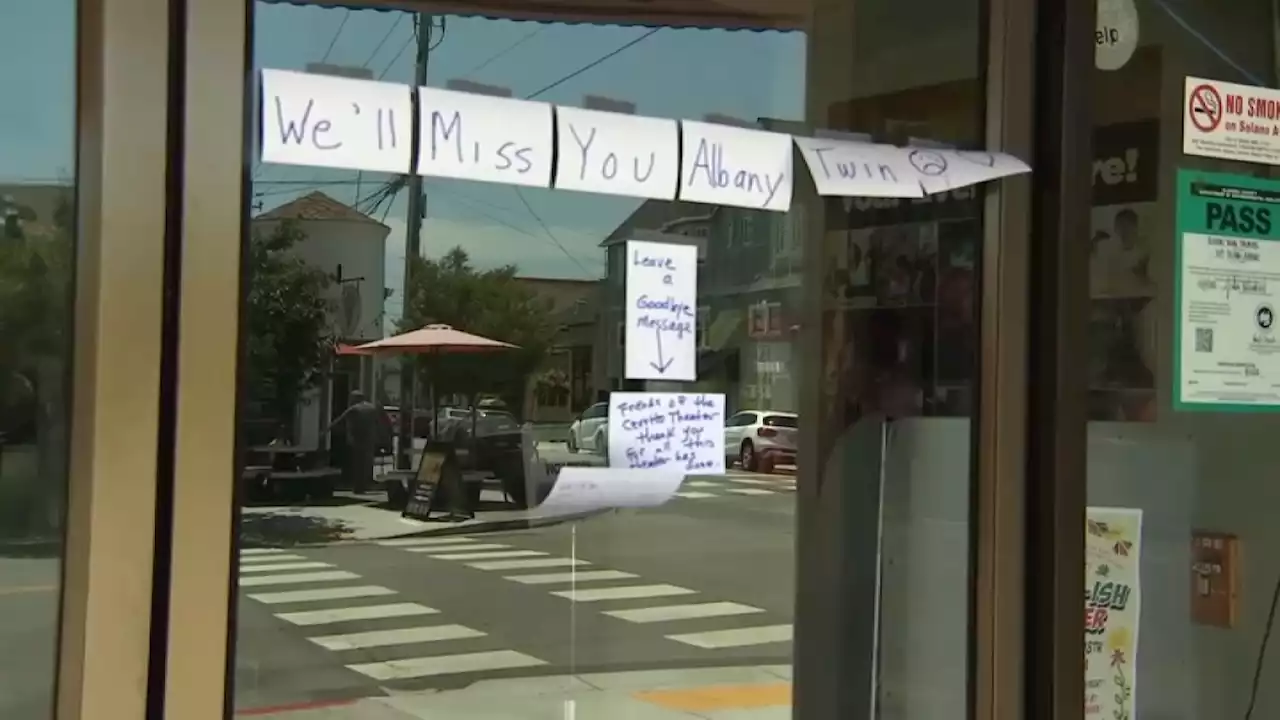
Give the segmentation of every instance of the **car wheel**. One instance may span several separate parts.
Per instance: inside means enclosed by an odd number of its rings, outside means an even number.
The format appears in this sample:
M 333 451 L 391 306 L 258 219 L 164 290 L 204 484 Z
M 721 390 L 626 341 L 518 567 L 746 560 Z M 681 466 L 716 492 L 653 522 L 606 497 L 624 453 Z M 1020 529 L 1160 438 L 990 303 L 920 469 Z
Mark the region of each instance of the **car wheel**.
M 568 435 L 567 444 L 567 448 L 569 453 L 577 453 L 579 448 L 573 431 L 570 431 Z
M 739 455 L 739 459 L 742 469 L 748 471 L 755 471 L 757 467 L 757 459 L 753 444 L 748 440 L 742 443 Z

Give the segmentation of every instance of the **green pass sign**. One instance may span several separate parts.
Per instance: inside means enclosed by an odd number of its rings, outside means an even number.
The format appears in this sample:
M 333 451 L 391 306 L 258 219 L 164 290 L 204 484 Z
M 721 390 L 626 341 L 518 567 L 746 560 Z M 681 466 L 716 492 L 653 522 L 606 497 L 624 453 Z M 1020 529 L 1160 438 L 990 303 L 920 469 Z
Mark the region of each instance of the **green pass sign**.
M 1280 182 L 1240 175 L 1179 170 L 1178 178 L 1175 323 L 1175 370 L 1174 407 L 1180 410 L 1241 410 L 1268 411 L 1280 409 L 1280 328 L 1276 328 L 1276 314 L 1280 305 Z

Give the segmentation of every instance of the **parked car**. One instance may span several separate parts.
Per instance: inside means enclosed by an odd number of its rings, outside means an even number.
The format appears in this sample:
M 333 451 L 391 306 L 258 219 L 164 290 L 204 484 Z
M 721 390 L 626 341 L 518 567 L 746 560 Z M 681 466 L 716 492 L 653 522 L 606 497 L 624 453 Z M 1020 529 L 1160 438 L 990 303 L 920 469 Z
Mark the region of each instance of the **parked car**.
M 794 464 L 796 460 L 798 416 L 794 413 L 757 410 L 747 410 L 736 413 L 727 420 L 725 426 L 725 452 L 730 463 L 736 459 L 744 470 L 770 472 L 778 464 Z
M 567 443 L 570 453 L 576 453 L 583 449 L 599 454 L 607 453 L 608 403 L 603 402 L 592 405 L 574 420 L 569 429 Z

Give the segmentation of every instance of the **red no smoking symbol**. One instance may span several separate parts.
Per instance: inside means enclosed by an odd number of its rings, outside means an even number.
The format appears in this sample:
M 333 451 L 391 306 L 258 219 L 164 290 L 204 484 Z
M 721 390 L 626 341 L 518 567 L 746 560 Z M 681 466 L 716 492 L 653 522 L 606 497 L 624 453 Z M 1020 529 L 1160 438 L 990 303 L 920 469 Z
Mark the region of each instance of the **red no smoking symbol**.
M 1223 115 L 1221 98 L 1216 88 L 1206 83 L 1198 86 L 1192 91 L 1189 102 L 1189 117 L 1192 124 L 1202 132 L 1211 132 L 1219 126 Z

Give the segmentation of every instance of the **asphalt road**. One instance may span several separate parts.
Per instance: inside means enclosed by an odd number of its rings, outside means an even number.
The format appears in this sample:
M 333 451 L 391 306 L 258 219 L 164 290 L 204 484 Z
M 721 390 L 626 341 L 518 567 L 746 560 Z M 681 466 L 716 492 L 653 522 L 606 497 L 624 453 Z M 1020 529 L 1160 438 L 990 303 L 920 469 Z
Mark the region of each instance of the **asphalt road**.
M 44 553 L 23 558 L 22 553 L 6 554 L 0 557 L 0 718 L 7 720 L 42 720 L 51 717 L 53 696 L 59 605 L 58 587 L 59 577 L 59 560 Z
M 238 710 L 287 706 L 398 691 L 466 685 L 477 680 L 566 673 L 789 663 L 794 583 L 794 497 L 792 477 L 734 473 L 724 477 L 687 479 L 677 497 L 660 508 L 612 513 L 573 524 L 517 532 L 293 549 L 270 549 L 243 557 L 235 692 Z

